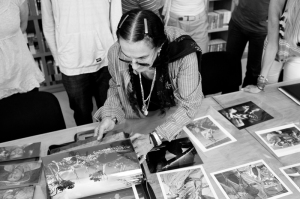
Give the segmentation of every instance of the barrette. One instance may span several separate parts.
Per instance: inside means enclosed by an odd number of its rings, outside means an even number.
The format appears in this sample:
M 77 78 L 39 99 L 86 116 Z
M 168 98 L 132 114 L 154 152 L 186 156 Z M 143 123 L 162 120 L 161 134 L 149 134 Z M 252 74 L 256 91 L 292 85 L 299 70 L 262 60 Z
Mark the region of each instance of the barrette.
M 123 19 L 118 28 L 120 29 L 123 24 L 128 17 L 130 15 L 125 15 L 127 16 Z
M 147 20 L 148 19 L 144 18 L 144 29 L 145 27 L 144 33 L 147 34 L 148 34 L 148 29 Z

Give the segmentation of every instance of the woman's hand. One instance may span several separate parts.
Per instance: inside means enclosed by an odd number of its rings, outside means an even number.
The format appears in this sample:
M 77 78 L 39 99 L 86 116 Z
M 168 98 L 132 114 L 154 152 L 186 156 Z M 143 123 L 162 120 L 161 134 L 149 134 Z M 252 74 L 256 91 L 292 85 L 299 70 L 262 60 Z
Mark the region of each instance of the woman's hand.
M 247 87 L 240 89 L 243 91 L 251 93 L 258 93 L 262 91 L 262 90 L 257 87 L 258 86 L 253 85 L 250 85 L 246 86 Z
M 97 140 L 101 140 L 103 136 L 103 134 L 104 132 L 112 130 L 115 126 L 115 122 L 113 121 L 111 117 L 105 117 L 105 119 L 104 117 L 100 123 L 99 123 L 98 127 L 95 128 L 94 133 L 94 137 L 97 137 Z
M 140 164 L 141 164 L 145 161 L 147 153 L 151 150 L 154 146 L 152 142 L 150 142 L 150 135 L 148 134 L 144 134 L 136 133 L 130 137 L 131 140 L 136 153 L 138 157 L 138 158 L 142 158 L 140 160 Z

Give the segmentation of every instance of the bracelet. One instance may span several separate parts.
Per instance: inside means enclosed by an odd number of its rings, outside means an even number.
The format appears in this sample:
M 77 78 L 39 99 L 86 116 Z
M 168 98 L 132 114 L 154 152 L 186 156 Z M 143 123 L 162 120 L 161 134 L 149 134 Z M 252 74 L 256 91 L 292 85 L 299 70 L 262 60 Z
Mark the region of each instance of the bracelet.
M 157 135 L 156 131 L 154 131 L 150 134 L 152 134 L 156 141 L 157 145 L 158 146 L 162 144 L 162 142 L 158 135 Z
M 151 132 L 150 134 L 150 139 L 152 140 L 154 147 L 158 146 L 158 145 L 155 138 L 154 137 L 154 136 Z
M 257 88 L 262 91 L 264 91 L 264 89 L 259 87 L 257 84 Z

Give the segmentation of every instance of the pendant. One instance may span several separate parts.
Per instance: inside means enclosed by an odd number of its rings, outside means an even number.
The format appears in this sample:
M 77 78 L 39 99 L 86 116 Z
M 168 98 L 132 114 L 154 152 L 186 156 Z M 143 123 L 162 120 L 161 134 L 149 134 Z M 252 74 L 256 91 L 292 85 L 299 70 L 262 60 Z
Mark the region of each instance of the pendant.
M 148 114 L 148 113 L 147 109 L 145 105 L 143 105 L 142 110 L 145 116 L 149 115 Z

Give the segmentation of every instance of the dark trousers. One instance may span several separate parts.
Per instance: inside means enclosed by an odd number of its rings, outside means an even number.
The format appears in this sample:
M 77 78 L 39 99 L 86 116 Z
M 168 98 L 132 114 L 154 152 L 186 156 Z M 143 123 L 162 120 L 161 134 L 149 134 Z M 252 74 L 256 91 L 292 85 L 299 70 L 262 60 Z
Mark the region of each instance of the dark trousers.
M 67 93 L 69 99 L 70 107 L 74 112 L 74 118 L 77 125 L 82 125 L 94 122 L 93 121 L 92 116 L 93 106 L 92 97 L 94 96 L 96 101 L 97 107 L 100 108 L 104 104 L 107 97 L 107 91 L 109 87 L 109 81 L 111 77 L 108 71 L 108 67 L 102 67 L 98 72 L 90 73 L 73 76 L 62 75 L 62 80 Z
M 230 20 L 229 27 L 226 51 L 230 53 L 234 56 L 239 60 L 241 60 L 247 42 L 249 42 L 248 57 L 247 61 L 246 74 L 243 83 L 242 87 L 249 85 L 256 85 L 258 76 L 261 70 L 261 64 L 263 51 L 264 41 L 266 37 L 266 34 L 260 33 L 256 33 L 248 31 L 244 29 L 237 24 L 232 20 Z

